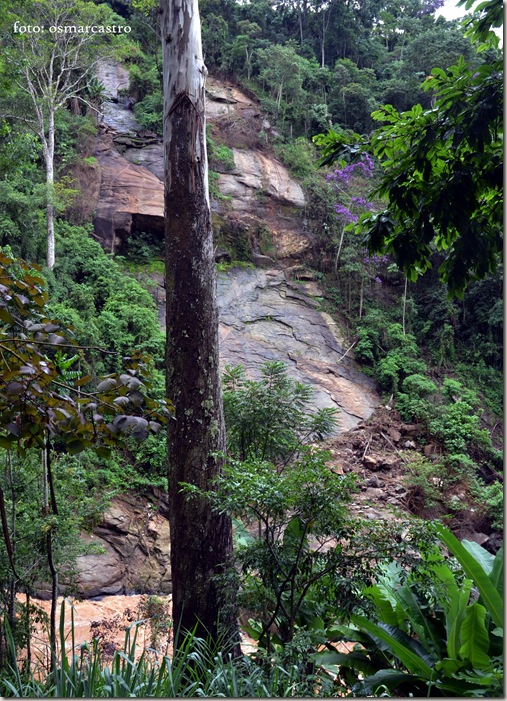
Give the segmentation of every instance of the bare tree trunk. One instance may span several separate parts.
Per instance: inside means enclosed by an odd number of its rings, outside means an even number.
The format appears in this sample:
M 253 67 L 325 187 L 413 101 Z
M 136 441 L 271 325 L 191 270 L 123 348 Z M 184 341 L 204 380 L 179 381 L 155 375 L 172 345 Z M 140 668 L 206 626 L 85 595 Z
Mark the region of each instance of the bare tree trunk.
M 342 227 L 342 229 L 339 244 L 336 256 L 335 258 L 334 267 L 335 276 L 338 278 L 338 272 L 340 260 L 341 252 L 343 244 L 345 232 L 345 223 Z
M 57 602 L 59 590 L 58 573 L 54 562 L 53 545 L 53 533 L 51 528 L 47 531 L 46 538 L 46 553 L 51 579 L 51 598 L 50 621 L 49 638 L 51 653 L 51 667 L 54 672 L 56 661 L 56 624 Z M 58 511 L 52 476 L 50 445 L 49 437 L 46 437 L 45 444 L 42 452 L 43 484 L 44 510 L 47 515 L 51 514 L 58 515 Z
M 55 264 L 55 245 L 54 222 L 54 151 L 55 137 L 54 110 L 50 108 L 48 118 L 48 130 L 47 147 L 45 150 L 47 198 L 46 208 L 47 228 L 47 266 L 51 271 Z
M 326 18 L 326 10 L 324 9 L 321 10 L 322 14 L 322 33 L 320 37 L 321 41 L 321 68 L 325 68 L 325 47 L 326 37 L 329 26 L 331 16 L 332 6 L 329 6 Z
M 403 335 L 407 334 L 406 333 L 406 308 L 407 294 L 408 282 L 408 278 L 405 278 L 405 282 L 403 298 L 402 311 L 402 327 Z
M 283 81 L 279 86 L 277 96 L 277 115 L 280 110 L 283 91 Z
M 227 642 L 234 641 L 234 652 L 239 653 L 235 588 L 221 577 L 228 574 L 232 565 L 232 528 L 230 518 L 213 510 L 208 499 L 198 496 L 189 499 L 179 491 L 181 482 L 193 484 L 203 490 L 211 490 L 213 481 L 221 472 L 222 458 L 218 455 L 226 449 L 218 356 L 218 320 L 215 269 L 209 201 L 204 109 L 204 80 L 207 72 L 202 59 L 201 32 L 197 0 L 163 0 L 162 20 L 164 91 L 165 211 L 167 312 L 167 393 L 175 407 L 175 420 L 170 421 L 168 435 L 172 588 L 175 631 L 197 629 L 197 636 L 209 635 L 216 643 L 224 631 Z

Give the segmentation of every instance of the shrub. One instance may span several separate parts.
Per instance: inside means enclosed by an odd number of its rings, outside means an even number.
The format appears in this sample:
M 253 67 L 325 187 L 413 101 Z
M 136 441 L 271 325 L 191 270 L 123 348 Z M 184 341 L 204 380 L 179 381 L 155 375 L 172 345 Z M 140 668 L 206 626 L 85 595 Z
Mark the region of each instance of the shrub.
M 462 572 L 455 573 L 436 550 L 422 555 L 418 575 L 409 575 L 394 563 L 386 566 L 379 573 L 377 584 L 364 591 L 374 603 L 376 621 L 357 615 L 351 617 L 352 627 L 337 626 L 338 639 L 359 643 L 352 653 L 326 652 L 316 655 L 317 664 L 339 665 L 339 675 L 347 668 L 356 674 L 357 682 L 352 690 L 353 695 L 370 696 L 378 695 L 420 697 L 440 696 L 465 697 L 502 697 L 503 673 L 502 647 L 503 627 L 502 585 L 503 573 L 503 549 L 495 557 L 473 542 L 460 542 L 446 529 L 439 525 L 435 528 L 440 538 L 462 567 Z
M 234 458 L 242 460 L 252 459 L 286 463 L 295 457 L 303 445 L 316 440 L 320 440 L 331 433 L 336 421 L 334 417 L 335 411 L 327 408 L 312 412 L 311 405 L 312 391 L 309 386 L 290 379 L 283 362 L 268 362 L 261 368 L 262 380 L 248 380 L 242 366 L 227 366 L 224 375 L 224 408 L 228 439 L 228 451 Z
M 275 151 L 278 156 L 288 168 L 293 176 L 299 178 L 305 178 L 315 173 L 316 167 L 316 154 L 314 145 L 304 137 L 299 137 L 285 144 L 280 144 L 276 146 Z
M 134 113 L 139 123 L 142 128 L 156 133 L 160 135 L 163 131 L 163 96 L 160 90 L 156 90 L 155 92 L 146 96 L 134 106 Z
M 437 393 L 438 389 L 434 382 L 424 375 L 416 373 L 405 378 L 402 383 L 401 390 L 397 397 L 396 406 L 403 419 L 407 421 L 415 420 L 428 422 L 433 417 L 435 410 L 434 403 L 427 400 L 426 397 Z

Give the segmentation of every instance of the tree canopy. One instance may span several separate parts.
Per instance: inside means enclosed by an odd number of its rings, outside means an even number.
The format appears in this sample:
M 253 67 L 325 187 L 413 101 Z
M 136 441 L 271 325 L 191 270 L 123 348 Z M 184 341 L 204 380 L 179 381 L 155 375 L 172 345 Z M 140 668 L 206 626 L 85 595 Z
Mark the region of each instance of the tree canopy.
M 490 53 L 481 65 L 471 69 L 462 58 L 448 69 L 435 68 L 424 84 L 424 89 L 432 94 L 432 105 L 428 110 L 417 104 L 411 110 L 401 113 L 388 104 L 373 112 L 373 118 L 384 123 L 359 148 L 351 151 L 350 144 L 361 140 L 357 134 L 353 137 L 331 133 L 317 142 L 324 147 L 323 156 L 326 163 L 346 155 L 356 157 L 360 151 L 371 150 L 380 161 L 383 169 L 380 184 L 375 191 L 388 201 L 384 211 L 362 216 L 357 227 L 371 253 L 391 253 L 410 280 L 414 280 L 431 266 L 432 253 L 442 251 L 444 259 L 438 271 L 452 293 L 461 296 L 468 282 L 496 270 L 502 246 L 503 138 L 503 73 L 501 61 L 494 53 L 498 38 L 492 33 L 477 29 L 480 16 L 470 29 L 472 37 L 485 40 L 482 48 Z M 482 9 L 496 8 L 497 0 L 490 0 Z

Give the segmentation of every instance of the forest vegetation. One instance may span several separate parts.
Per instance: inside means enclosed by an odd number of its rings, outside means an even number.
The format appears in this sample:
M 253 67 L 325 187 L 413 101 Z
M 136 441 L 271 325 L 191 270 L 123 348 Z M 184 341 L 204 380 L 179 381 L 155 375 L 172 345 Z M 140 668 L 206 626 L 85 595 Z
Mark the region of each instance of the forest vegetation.
M 212 294 L 191 339 L 178 337 L 178 324 L 198 297 L 197 275 L 211 265 L 212 243 L 227 253 L 220 271 L 253 264 L 252 247 L 239 231 L 226 231 L 208 209 L 196 228 L 202 259 L 185 236 L 197 220 L 198 206 L 180 192 L 166 206 L 166 248 L 158 231 L 135 231 L 117 256 L 104 249 L 94 232 L 90 193 L 101 173 L 94 152 L 105 93 L 96 71 L 99 61 L 123 63 L 130 73 L 127 97 L 143 133 L 169 144 L 167 121 L 179 105 L 167 109 L 169 85 L 159 5 L 152 0 L 0 0 L 0 695 L 5 696 L 232 696 L 411 696 L 501 697 L 503 693 L 503 407 L 502 403 L 503 269 L 502 257 L 503 61 L 495 29 L 503 25 L 503 8 L 499 0 L 460 3 L 470 12 L 462 23 L 434 16 L 442 0 L 250 0 L 201 0 L 203 57 L 208 74 L 249 94 L 264 116 L 245 138 L 255 150 L 276 155 L 304 190 L 306 205 L 296 216 L 313 244 L 298 262 L 297 275 L 316 281 L 323 291 L 320 307 L 339 323 L 363 372 L 376 383 L 385 413 L 417 428 L 424 450 L 403 452 L 404 475 L 420 507 L 380 523 L 355 515 L 349 507 L 361 487 L 359 475 L 331 470 L 329 446 L 337 420 L 332 410 L 314 408 L 311 388 L 292 379 L 283 363 L 267 362 L 256 380 L 246 368 L 228 366 L 212 389 L 202 381 L 206 412 L 194 422 L 191 383 L 203 354 L 216 371 L 217 339 L 199 346 L 201 332 L 217 313 Z M 199 534 L 209 553 L 220 528 L 223 560 L 198 563 L 210 588 L 189 592 L 209 615 L 168 624 L 154 594 L 145 606 L 155 648 L 160 631 L 174 625 L 178 635 L 173 656 L 137 653 L 137 623 L 128 630 L 124 649 L 107 661 L 98 641 L 66 653 L 62 620 L 73 612 L 56 606 L 62 583 L 72 580 L 77 557 L 88 551 L 79 534 L 92 533 L 113 498 L 122 493 L 146 494 L 169 489 L 188 536 Z M 209 173 L 195 189 L 213 204 L 228 203 L 219 186 L 219 174 L 232 171 L 238 135 L 210 126 L 198 145 L 208 153 Z M 60 24 L 126 26 L 131 30 L 96 41 L 13 30 L 16 26 Z M 188 286 L 187 307 L 169 307 L 167 343 L 153 294 L 154 278 L 163 273 L 165 256 L 172 261 L 165 280 L 172 295 Z M 43 614 L 35 598 L 42 582 L 49 583 L 52 607 L 46 624 L 50 651 L 45 666 L 32 660 L 31 637 Z M 171 147 L 172 186 L 191 181 L 177 144 Z M 183 450 L 193 451 L 206 466 L 206 479 L 192 481 Z M 190 537 L 173 549 L 187 574 L 192 572 Z M 236 623 L 255 641 L 255 651 L 246 655 L 239 650 Z M 477 531 L 488 534 L 484 547 L 468 536 Z M 266 229 L 263 252 L 274 250 Z

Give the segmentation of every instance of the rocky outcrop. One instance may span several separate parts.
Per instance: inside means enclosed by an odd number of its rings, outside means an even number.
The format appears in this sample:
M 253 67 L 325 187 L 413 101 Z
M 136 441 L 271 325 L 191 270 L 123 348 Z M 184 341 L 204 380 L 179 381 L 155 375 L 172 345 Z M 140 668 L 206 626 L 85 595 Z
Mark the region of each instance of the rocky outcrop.
M 260 193 L 273 199 L 281 204 L 301 208 L 305 206 L 305 198 L 301 186 L 291 178 L 286 168 L 278 161 L 259 152 L 251 151 L 241 151 L 237 149 L 232 149 L 234 160 L 234 168 L 228 173 L 220 175 L 219 185 L 221 194 L 226 197 L 231 197 L 232 208 L 241 211 L 253 209 L 252 202 Z
M 301 229 L 301 221 L 298 213 L 305 205 L 305 198 L 301 186 L 292 178 L 287 170 L 266 148 L 266 142 L 257 135 L 271 129 L 255 104 L 240 91 L 211 80 L 208 85 L 206 107 L 207 118 L 223 139 L 227 138 L 233 145 L 234 168 L 219 175 L 220 199 L 213 202 L 213 209 L 221 218 L 243 223 L 250 227 L 261 225 L 268 228 L 278 260 L 282 263 L 308 250 L 311 242 Z M 103 64 L 99 74 L 109 97 L 103 107 L 101 130 L 95 153 L 101 170 L 100 191 L 95 207 L 94 229 L 96 235 L 108 251 L 119 253 L 129 237 L 137 231 L 148 231 L 163 235 L 163 196 L 164 156 L 162 143 L 151 135 L 140 135 L 133 113 L 124 106 L 120 91 L 128 85 L 128 76 L 122 66 Z
M 123 244 L 136 231 L 157 231 L 162 240 L 164 235 L 163 215 L 164 211 L 163 183 L 145 167 L 133 164 L 126 160 L 113 146 L 113 131 L 103 128 L 94 154 L 98 161 L 101 171 L 101 178 L 99 196 L 95 211 L 94 224 L 95 234 L 108 252 L 119 253 Z
M 110 506 L 106 511 L 100 524 L 96 527 L 91 535 L 82 535 L 82 541 L 92 552 L 77 558 L 75 584 L 79 596 L 83 598 L 117 594 L 152 593 L 171 593 L 170 568 L 170 543 L 167 505 L 161 494 L 142 497 L 126 494 L 114 498 Z
M 100 61 L 97 67 L 97 77 L 104 87 L 104 91 L 105 99 L 101 107 L 101 113 L 98 119 L 108 125 L 113 129 L 118 132 L 134 134 L 138 130 L 139 126 L 123 92 L 128 91 L 129 85 L 129 72 L 127 68 L 116 62 L 110 62 Z
M 341 432 L 352 428 L 371 415 L 379 400 L 373 381 L 360 372 L 351 357 L 337 327 L 328 316 L 320 312 L 319 289 L 315 284 L 296 283 L 287 281 L 282 270 L 237 269 L 218 277 L 218 300 L 220 316 L 220 364 L 242 364 L 251 377 L 259 377 L 261 365 L 268 361 L 282 361 L 287 364 L 289 376 L 313 387 L 315 407 L 331 407 L 337 411 L 338 424 L 337 431 Z

